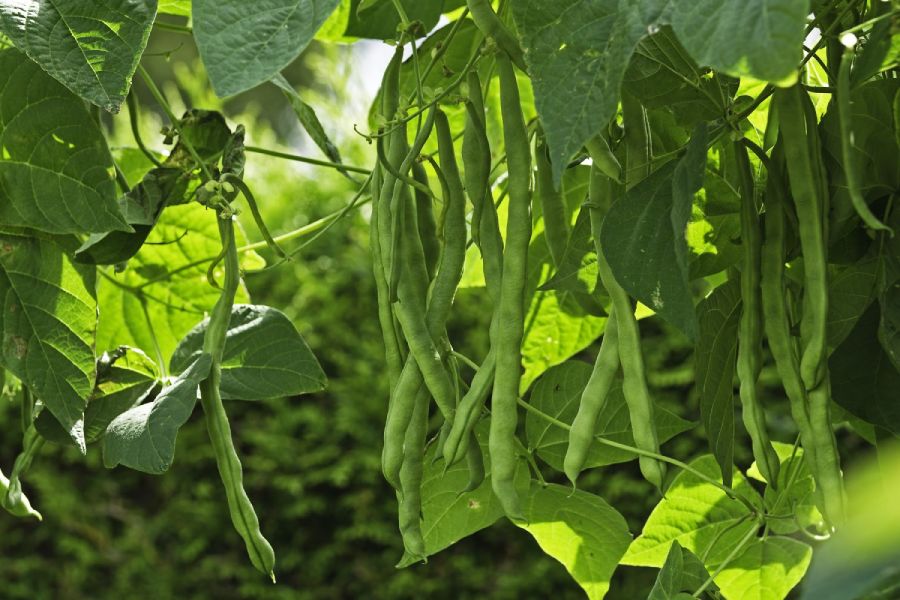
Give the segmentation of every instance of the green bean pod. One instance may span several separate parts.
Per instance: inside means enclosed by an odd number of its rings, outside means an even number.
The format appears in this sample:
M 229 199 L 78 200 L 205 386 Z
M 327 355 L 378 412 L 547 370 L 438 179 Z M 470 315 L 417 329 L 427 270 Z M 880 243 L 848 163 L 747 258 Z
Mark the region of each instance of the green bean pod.
M 470 386 L 458 405 L 450 431 L 442 449 L 443 456 L 447 467 L 451 466 L 466 456 L 473 431 L 481 415 L 481 410 L 491 391 L 494 381 L 496 365 L 496 349 L 492 347 L 473 378 Z
M 32 516 L 42 521 L 40 513 L 32 508 L 29 500 L 22 491 L 21 478 L 29 469 L 34 458 L 43 446 L 45 442 L 44 438 L 38 433 L 33 424 L 30 424 L 23 435 L 23 445 L 22 450 L 16 459 L 8 481 L 0 472 L 0 504 L 9 512 L 18 517 Z
M 424 454 L 428 425 L 428 408 L 430 397 L 424 385 L 415 396 L 415 404 L 410 422 L 404 436 L 402 466 L 399 473 L 400 487 L 398 494 L 398 512 L 399 528 L 406 552 L 418 560 L 424 560 L 426 556 L 425 544 L 421 528 L 421 515 L 422 507 L 421 488 L 424 466 Z
M 804 451 L 804 457 L 812 473 L 817 473 L 816 448 L 810 425 L 808 397 L 800 375 L 799 355 L 791 333 L 791 326 L 785 298 L 785 200 L 783 196 L 783 177 L 781 171 L 781 146 L 777 145 L 769 164 L 765 201 L 765 236 L 761 250 L 761 296 L 766 336 L 783 386 L 789 401 L 792 417 L 798 428 Z
M 615 309 L 611 307 L 601 345 L 596 358 L 591 375 L 581 395 L 578 410 L 569 432 L 568 445 L 564 459 L 564 472 L 574 487 L 583 468 L 590 448 L 594 441 L 597 419 L 606 401 L 610 389 L 620 364 L 618 342 L 618 329 Z
M 851 101 L 850 95 L 851 91 L 850 77 L 853 58 L 855 53 L 852 47 L 848 47 L 844 51 L 840 64 L 837 81 L 837 91 L 835 98 L 837 103 L 841 137 L 842 165 L 846 179 L 848 192 L 854 209 L 866 225 L 874 230 L 888 231 L 893 234 L 892 230 L 878 219 L 870 210 L 863 196 L 853 149 L 853 135 Z
M 491 341 L 496 348 L 496 368 L 493 391 L 489 448 L 492 467 L 491 477 L 493 490 L 508 517 L 517 520 L 524 520 L 519 496 L 514 482 L 517 465 L 516 436 L 519 386 L 521 377 L 521 346 L 524 335 L 524 293 L 526 277 L 528 248 L 531 235 L 531 162 L 529 142 L 521 105 L 518 87 L 512 64 L 501 52 L 497 57 L 504 139 L 507 152 L 509 198 L 506 243 L 504 250 L 500 297 L 497 313 L 496 337 Z
M 753 455 L 762 474 L 773 489 L 777 487 L 780 462 L 768 435 L 764 411 L 760 403 L 757 386 L 762 364 L 762 340 L 763 330 L 760 286 L 761 252 L 761 236 L 753 176 L 746 148 L 737 141 L 734 149 L 739 177 L 741 202 L 740 219 L 743 262 L 740 274 L 740 284 L 742 304 L 739 326 L 737 366 L 743 423 L 751 439 Z
M 804 260 L 804 290 L 801 329 L 802 350 L 800 362 L 801 374 L 806 391 L 816 388 L 820 382 L 822 366 L 826 358 L 826 332 L 828 297 L 828 282 L 822 206 L 824 199 L 820 197 L 819 176 L 808 143 L 809 128 L 815 128 L 815 123 L 808 123 L 803 105 L 802 90 L 798 84 L 790 88 L 776 90 L 775 99 L 778 104 L 779 123 L 787 165 L 788 179 L 798 218 L 800 242 Z
M 492 8 L 490 0 L 467 0 L 467 4 L 470 14 L 478 29 L 487 37 L 494 40 L 499 48 L 504 51 L 517 67 L 524 71 L 527 70 L 523 56 L 523 52 L 516 37 L 512 34 Z
M 626 151 L 625 184 L 628 189 L 644 179 L 650 174 L 652 151 L 651 131 L 646 111 L 637 99 L 627 93 L 623 93 L 621 101 L 624 124 L 624 141 Z
M 535 150 L 535 187 L 534 194 L 541 207 L 544 226 L 544 235 L 554 267 L 559 268 L 569 240 L 569 223 L 562 191 L 554 186 L 551 163 L 546 142 L 543 137 L 539 137 Z
M 274 579 L 275 556 L 272 547 L 260 531 L 259 522 L 253 506 L 244 489 L 241 463 L 234 446 L 229 422 L 219 390 L 221 375 L 221 362 L 235 296 L 240 281 L 239 262 L 231 215 L 220 215 L 217 220 L 222 245 L 226 252 L 224 260 L 225 276 L 221 294 L 211 313 L 202 351 L 212 356 L 212 364 L 209 377 L 200 384 L 200 397 L 219 472 L 224 485 L 231 518 L 235 528 L 244 540 L 252 564 L 259 570 Z
M 481 486 L 485 479 L 485 469 L 483 452 L 473 430 L 469 435 L 469 442 L 466 448 L 466 458 L 469 475 L 469 479 L 466 486 L 461 493 L 471 492 Z
M 476 68 L 467 74 L 468 98 L 466 104 L 466 117 L 461 155 L 464 168 L 464 180 L 466 192 L 473 206 L 472 219 L 472 237 L 475 244 L 481 248 L 480 233 L 481 216 L 485 200 L 490 193 L 491 152 L 486 132 L 485 118 L 481 82 Z
M 434 212 L 432 197 L 416 187 L 414 194 L 416 204 L 417 224 L 425 255 L 426 266 L 429 280 L 434 278 L 440 254 L 440 245 L 438 239 L 438 230 Z M 428 176 L 421 162 L 415 161 L 413 165 L 413 179 L 424 186 L 429 188 Z
M 591 177 L 591 204 L 590 209 L 591 225 L 597 247 L 602 250 L 598 253 L 598 270 L 601 280 L 610 296 L 617 324 L 619 358 L 623 373 L 623 394 L 627 404 L 636 447 L 649 452 L 659 453 L 659 445 L 654 416 L 654 408 L 647 384 L 639 330 L 631 300 L 626 292 L 615 279 L 603 252 L 599 236 L 604 215 L 603 207 L 611 203 L 612 181 L 604 177 Z M 665 468 L 663 463 L 647 456 L 639 456 L 639 465 L 644 478 L 662 491 L 665 477 Z

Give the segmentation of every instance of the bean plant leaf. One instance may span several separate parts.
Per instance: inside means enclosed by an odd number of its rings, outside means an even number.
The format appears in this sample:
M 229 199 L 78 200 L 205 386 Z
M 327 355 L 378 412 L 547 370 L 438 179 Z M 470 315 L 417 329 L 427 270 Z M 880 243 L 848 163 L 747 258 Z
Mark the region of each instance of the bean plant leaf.
M 0 186 L 0 222 L 8 226 L 28 227 L 52 233 L 106 232 L 112 230 L 129 230 L 115 203 L 116 188 L 113 173 L 113 162 L 102 133 L 82 101 L 45 73 L 33 62 L 15 49 L 0 50 Z
M 189 17 L 191 16 L 191 0 L 159 0 L 158 8 L 158 12 L 168 14 Z
M 339 4 L 339 0 L 262 0 L 254 2 L 251 11 L 244 0 L 194 0 L 192 6 L 194 21 L 194 37 L 214 91 L 221 97 L 230 96 L 252 88 L 270 79 L 295 59 L 304 50 L 320 27 Z
M 707 581 L 709 574 L 702 561 L 689 551 L 683 548 L 676 539 L 672 544 L 667 557 L 648 596 L 648 600 L 677 600 L 680 592 L 692 592 L 698 589 Z M 706 589 L 710 591 L 717 591 L 718 587 L 714 583 Z
M 878 265 L 877 260 L 864 260 L 857 263 L 841 267 L 829 265 L 829 287 L 827 331 L 828 337 L 828 346 L 832 349 L 839 347 L 850 333 L 856 323 L 875 297 L 875 285 L 877 277 Z
M 724 483 L 730 486 L 730 475 L 733 462 L 734 436 L 735 436 L 733 379 L 736 366 L 737 340 L 741 303 L 739 282 L 733 280 L 717 288 L 698 305 L 699 334 L 696 345 L 696 377 L 701 416 L 711 451 L 726 475 Z
M 108 425 L 114 418 L 155 395 L 160 388 L 157 364 L 139 349 L 122 346 L 108 352 L 104 352 L 97 360 L 97 382 L 89 399 L 84 418 L 85 438 L 88 444 L 98 441 L 104 434 Z M 41 436 L 48 440 L 63 444 L 72 442 L 53 415 L 48 411 L 41 411 L 35 419 L 35 426 Z
M 195 203 L 167 207 L 141 250 L 129 261 L 126 269 L 118 273 L 108 271 L 99 279 L 98 294 L 102 308 L 97 336 L 97 347 L 108 349 L 123 345 L 140 348 L 161 363 L 166 363 L 182 337 L 209 313 L 221 293 L 207 282 L 206 273 L 210 263 L 221 251 L 215 213 Z M 259 268 L 265 263 L 254 252 L 241 253 L 241 268 Z M 243 284 L 238 291 L 236 301 L 246 303 L 250 298 Z M 238 245 L 246 244 L 246 237 L 238 227 L 236 234 Z M 221 281 L 221 265 L 215 270 L 215 276 Z
M 330 161 L 340 164 L 342 160 L 339 150 L 332 142 L 325 131 L 313 107 L 304 101 L 292 85 L 279 73 L 271 81 L 283 91 L 300 123 L 304 129 L 316 145 Z
M 815 483 L 804 456 L 803 449 L 798 447 L 795 452 L 792 445 L 773 441 L 773 446 L 779 459 L 780 467 L 776 486 L 767 485 L 764 491 L 764 501 L 766 509 L 773 517 L 766 523 L 775 534 L 791 534 L 803 527 L 817 526 L 823 519 L 815 504 L 814 492 Z M 760 481 L 766 481 L 755 461 L 747 471 L 747 476 Z
M 579 360 L 569 360 L 547 370 L 535 384 L 529 400 L 532 405 L 560 421 L 571 424 L 577 412 L 581 396 L 592 371 L 591 365 Z M 528 412 L 525 427 L 529 448 L 534 449 L 542 460 L 555 469 L 562 471 L 564 459 L 568 444 L 568 432 L 550 424 Z M 634 442 L 628 409 L 622 392 L 621 381 L 617 380 L 613 384 L 597 419 L 595 433 L 608 440 L 633 446 Z M 656 406 L 653 414 L 660 444 L 693 427 L 692 423 L 681 418 L 662 407 Z M 594 442 L 590 447 L 584 467 L 590 468 L 625 462 L 638 458 L 633 453 Z
M 594 600 L 602 599 L 609 589 L 611 577 L 632 539 L 624 517 L 600 497 L 596 495 L 555 484 L 545 485 L 532 481 L 526 494 L 522 498 L 524 515 L 528 524 L 519 525 L 532 535 L 545 553 L 559 561 L 585 592 L 588 598 Z
M 503 516 L 504 512 L 491 488 L 488 445 L 489 417 L 477 424 L 475 431 L 485 462 L 485 480 L 474 490 L 461 494 L 468 484 L 469 472 L 465 461 L 458 462 L 444 471 L 444 463 L 433 461 L 436 445 L 432 445 L 426 452 L 424 459 L 424 474 L 422 484 L 422 531 L 426 548 L 426 556 L 431 556 L 451 546 L 462 539 L 490 526 Z M 528 484 L 528 469 L 521 463 L 516 473 L 517 487 L 524 489 Z M 412 565 L 416 560 L 405 553 L 397 567 L 403 568 Z
M 706 162 L 706 127 L 701 124 L 694 132 L 685 155 L 680 161 L 668 163 L 628 191 L 612 205 L 603 222 L 601 237 L 604 253 L 617 280 L 629 293 L 693 339 L 697 331 L 696 316 L 688 281 L 689 276 L 686 232 L 694 194 L 702 186 Z
M 221 365 L 222 369 L 220 387 L 222 397 L 226 399 L 261 400 L 316 392 L 325 389 L 326 377 L 313 353 L 287 316 L 272 307 L 253 305 L 234 305 L 232 312 Z M 205 319 L 186 334 L 173 353 L 170 363 L 172 373 L 178 373 L 188 368 L 201 354 L 209 319 Z
M 876 304 L 870 306 L 844 341 L 834 352 L 829 359 L 832 387 L 832 397 L 836 403 L 858 418 L 889 431 L 900 436 L 900 405 L 897 401 L 897 392 L 900 388 L 900 374 L 881 345 L 875 342 L 878 334 L 879 320 L 879 310 Z
M 737 77 L 748 76 L 787 85 L 797 78 L 797 67 L 803 48 L 807 18 L 810 12 L 809 0 L 672 0 L 670 17 L 672 26 L 678 38 L 697 63 Z
M 117 112 L 131 85 L 131 81 L 147 42 L 157 9 L 157 0 L 22 0 L 17 2 L 0 2 L 0 29 L 13 43 L 48 73 L 80 97 L 110 112 Z
M 212 363 L 212 355 L 202 354 L 172 383 L 164 388 L 154 401 L 140 405 L 122 413 L 109 424 L 103 439 L 103 453 L 104 463 L 107 468 L 112 468 L 120 464 L 149 474 L 159 474 L 168 470 L 174 458 L 176 436 L 180 428 L 189 418 L 196 403 L 198 386 L 208 376 Z
M 721 473 L 715 459 L 710 455 L 704 455 L 690 462 L 692 469 L 702 474 L 706 480 L 689 471 L 680 472 L 667 490 L 665 498 L 655 507 L 646 521 L 641 535 L 634 540 L 621 562 L 625 565 L 659 567 L 663 565 L 673 541 L 678 541 L 681 546 L 699 556 L 706 556 L 705 564 L 708 569 L 715 569 L 743 537 L 758 527 L 746 505 L 730 497 L 721 489 L 707 480 L 720 480 Z M 733 468 L 733 489 L 755 506 L 762 504 L 759 496 L 737 469 Z
M 715 581 L 725 598 L 762 598 L 785 599 L 788 594 L 800 581 L 808 569 L 812 556 L 812 549 L 808 544 L 786 537 L 771 536 L 764 539 L 755 539 L 747 547 L 733 562 L 728 563 L 716 577 Z
M 0 237 L 0 340 L 2 346 L 0 365 L 25 383 L 53 414 L 80 448 L 84 450 L 83 416 L 87 400 L 93 388 L 95 375 L 94 341 L 97 327 L 97 306 L 94 271 L 71 264 L 63 247 L 55 242 L 4 232 Z
M 604 127 L 615 113 L 624 74 L 637 44 L 659 20 L 667 3 L 663 0 L 636 0 L 628 3 L 617 0 L 564 0 L 549 2 L 542 0 L 516 0 L 511 3 L 513 15 L 519 32 L 534 90 L 536 105 L 551 152 L 554 180 L 558 182 L 569 160 L 584 144 Z

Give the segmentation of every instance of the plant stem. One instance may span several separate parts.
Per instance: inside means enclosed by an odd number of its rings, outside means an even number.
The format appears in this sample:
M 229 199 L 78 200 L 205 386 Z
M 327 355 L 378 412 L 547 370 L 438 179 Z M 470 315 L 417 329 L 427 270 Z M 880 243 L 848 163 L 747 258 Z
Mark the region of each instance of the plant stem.
M 254 146 L 245 146 L 244 150 L 248 152 L 266 155 L 288 160 L 324 167 L 340 170 L 365 174 L 369 174 L 371 170 L 361 167 L 344 165 L 337 163 L 294 154 L 287 153 Z

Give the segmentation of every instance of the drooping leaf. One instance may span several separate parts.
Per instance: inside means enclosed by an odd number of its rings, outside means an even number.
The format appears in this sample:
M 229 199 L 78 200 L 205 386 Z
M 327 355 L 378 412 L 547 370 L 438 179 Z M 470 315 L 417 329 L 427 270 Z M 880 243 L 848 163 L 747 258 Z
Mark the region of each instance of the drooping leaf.
M 0 365 L 25 383 L 53 414 L 77 444 L 84 449 L 83 415 L 87 399 L 93 388 L 95 373 L 94 341 L 97 327 L 97 302 L 95 294 L 95 278 L 93 270 L 73 265 L 61 246 L 55 242 L 4 232 L 0 237 L 0 340 L 2 346 Z
M 693 592 L 704 585 L 709 576 L 707 569 L 696 555 L 685 549 L 675 540 L 672 544 L 667 557 L 648 596 L 647 600 L 677 600 L 680 592 Z M 710 591 L 717 591 L 718 587 L 714 583 L 706 589 Z
M 765 539 L 757 539 L 751 542 L 743 552 L 717 575 L 715 580 L 725 598 L 770 598 L 774 600 L 783 600 L 788 594 L 801 580 L 809 567 L 813 552 L 808 544 L 786 537 L 771 536 Z
M 327 379 L 314 355 L 293 324 L 283 313 L 272 307 L 240 304 L 233 307 L 221 364 L 222 370 L 220 388 L 223 399 L 259 400 L 304 394 L 324 390 Z M 176 374 L 186 369 L 200 356 L 209 321 L 205 319 L 188 332 L 175 349 L 170 362 L 171 371 Z
M 670 19 L 675 33 L 690 55 L 702 66 L 708 66 L 737 77 L 748 76 L 785 85 L 792 83 L 797 78 L 797 68 L 803 49 L 807 16 L 810 12 L 809 0 L 672 0 Z
M 342 162 L 339 150 L 331 141 L 318 118 L 314 108 L 304 101 L 292 85 L 279 73 L 271 79 L 275 85 L 282 89 L 301 125 L 316 145 L 330 161 L 337 163 Z
M 591 374 L 591 365 L 578 360 L 569 360 L 547 370 L 536 383 L 528 402 L 545 413 L 565 423 L 571 424 L 577 412 L 581 395 Z M 525 429 L 529 447 L 535 450 L 540 458 L 553 468 L 562 471 L 564 459 L 568 444 L 568 432 L 550 424 L 529 412 L 526 417 Z M 597 418 L 595 433 L 608 440 L 633 446 L 634 442 L 630 419 L 620 381 L 615 381 Z M 595 442 L 589 450 L 584 468 L 591 468 L 624 462 L 638 458 L 635 454 Z M 654 412 L 655 423 L 660 443 L 667 441 L 676 435 L 690 428 L 693 424 L 657 405 Z
M 591 286 L 597 284 L 597 260 L 589 215 L 589 209 L 583 208 L 579 213 L 568 240 L 568 242 L 559 265 L 553 276 L 539 287 L 539 291 L 554 290 L 564 290 L 574 292 L 588 292 L 592 290 Z
M 735 280 L 718 287 L 698 305 L 699 334 L 696 345 L 696 377 L 702 419 L 710 449 L 726 476 L 724 483 L 730 485 L 729 478 L 733 461 L 734 435 L 735 437 L 733 377 L 736 366 L 737 340 L 741 301 L 739 282 Z
M 101 131 L 79 99 L 50 77 L 23 54 L 13 49 L 0 50 L 0 187 L 0 221 L 6 226 L 28 227 L 52 233 L 102 232 L 129 229 L 119 211 L 115 201 L 116 188 L 113 173 L 113 162 Z
M 540 0 L 515 0 L 512 4 L 512 12 L 519 32 L 534 90 L 536 105 L 551 152 L 554 180 L 558 182 L 570 158 L 590 139 L 605 127 L 615 112 L 623 77 L 636 45 L 659 20 L 667 2 L 660 0 L 637 0 L 630 2 L 615 0 L 562 0 L 551 2 Z
M 692 338 L 697 334 L 696 316 L 688 281 L 688 252 L 686 232 L 694 194 L 702 185 L 706 161 L 706 128 L 702 125 L 695 130 L 685 156 L 679 161 L 666 164 L 627 192 L 613 204 L 603 222 L 601 237 L 604 253 L 617 280 L 629 293 Z
M 174 382 L 163 389 L 153 402 L 142 404 L 120 414 L 109 425 L 103 438 L 103 455 L 105 467 L 112 468 L 120 464 L 130 468 L 152 474 L 164 473 L 171 465 L 174 457 L 176 437 L 179 429 L 189 418 L 197 401 L 197 390 L 200 383 L 208 376 L 212 362 L 211 354 L 202 354 Z
M 880 344 L 876 342 L 879 324 L 879 307 L 874 303 L 859 319 L 851 332 L 829 358 L 833 400 L 854 416 L 900 436 L 900 405 L 897 401 L 897 392 L 900 388 L 900 374 Z
M 167 208 L 140 251 L 129 261 L 126 269 L 119 273 L 105 271 L 98 283 L 98 294 L 102 308 L 97 335 L 97 347 L 112 348 L 122 345 L 140 348 L 160 363 L 166 363 L 182 337 L 209 313 L 221 293 L 207 282 L 206 273 L 210 263 L 221 251 L 215 212 L 204 208 L 196 202 Z M 259 256 L 251 252 L 241 254 L 241 268 L 259 268 L 264 264 Z M 248 303 L 249 297 L 243 284 L 238 291 L 236 302 Z M 237 227 L 236 235 L 239 246 L 246 243 L 246 235 Z M 222 271 L 220 264 L 215 271 L 216 277 L 221 280 Z
M 632 538 L 623 516 L 598 496 L 579 490 L 573 492 L 570 488 L 554 484 L 544 486 L 532 480 L 527 493 L 523 497 L 523 510 L 527 523 L 520 526 L 532 535 L 545 553 L 559 561 L 584 591 L 591 600 L 598 600 L 604 597 L 609 589 L 611 577 Z
M 681 546 L 699 556 L 706 556 L 705 565 L 711 569 L 717 567 L 744 536 L 758 527 L 747 506 L 737 500 L 728 497 L 724 491 L 690 472 L 681 471 L 666 492 L 665 498 L 655 507 L 645 523 L 642 533 L 631 545 L 621 562 L 625 565 L 659 567 L 663 565 L 673 541 L 678 541 Z M 722 475 L 712 455 L 704 455 L 689 463 L 692 468 L 710 479 L 720 480 Z M 732 488 L 755 506 L 761 505 L 761 499 L 737 469 L 733 469 Z
M 194 37 L 214 91 L 221 97 L 230 96 L 252 88 L 270 79 L 295 59 L 303 51 L 338 4 L 340 0 L 259 0 L 250 7 L 242 0 L 194 0 L 192 4 L 194 23 Z
M 0 30 L 20 49 L 52 76 L 80 97 L 110 112 L 117 112 L 129 90 L 133 76 L 145 47 L 157 10 L 157 0 L 23 0 L 0 3 Z

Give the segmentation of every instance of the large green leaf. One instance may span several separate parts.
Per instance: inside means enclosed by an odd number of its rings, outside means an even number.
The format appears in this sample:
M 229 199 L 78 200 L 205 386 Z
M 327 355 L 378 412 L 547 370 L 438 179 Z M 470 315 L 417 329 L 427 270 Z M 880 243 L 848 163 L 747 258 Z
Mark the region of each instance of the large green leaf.
M 212 363 L 211 354 L 201 354 L 196 361 L 173 382 L 162 390 L 153 402 L 142 404 L 120 414 L 109 425 L 103 440 L 103 455 L 105 467 L 112 468 L 121 464 L 133 469 L 152 474 L 164 473 L 171 465 L 174 457 L 176 437 L 179 429 L 189 418 L 196 403 L 198 386 L 208 376 Z
M 787 84 L 795 81 L 805 35 L 807 16 L 810 12 L 809 0 L 672 0 L 670 17 L 673 28 L 678 38 L 693 58 L 701 65 L 711 67 L 737 77 L 750 76 L 758 79 Z
M 739 282 L 735 280 L 718 287 L 698 305 L 699 334 L 696 346 L 696 378 L 699 397 L 701 416 L 710 448 L 726 477 L 724 483 L 729 486 L 733 454 L 735 432 L 733 379 L 736 365 L 737 339 L 741 302 Z
M 345 32 L 345 36 L 378 39 L 396 39 L 398 35 L 398 25 L 400 25 L 400 18 L 392 0 L 378 0 L 374 2 L 363 0 L 352 0 L 348 24 Z M 400 0 L 410 21 L 419 21 L 424 26 L 418 31 L 422 34 L 431 30 L 437 23 L 443 7 L 443 0 Z
M 53 233 L 103 232 L 129 229 L 114 202 L 116 193 L 112 159 L 101 131 L 79 99 L 42 71 L 36 64 L 14 49 L 0 50 L 0 221 L 3 225 L 28 227 Z
M 23 0 L 16 2 L 0 2 L 0 30 L 19 48 L 51 75 L 79 96 L 111 112 L 117 112 L 130 87 L 132 78 L 144 49 L 157 11 L 157 0 Z
M 339 4 L 339 0 L 260 0 L 249 5 L 242 0 L 193 0 L 194 35 L 203 62 L 214 90 L 219 97 L 230 96 L 252 88 L 270 79 L 295 59 L 304 50 L 320 27 Z
M 94 341 L 97 324 L 97 308 L 94 271 L 71 264 L 62 247 L 51 241 L 38 239 L 18 234 L 0 233 L 0 341 L 2 345 L 0 364 L 24 382 L 55 416 L 76 443 L 84 449 L 83 415 L 87 399 L 93 389 L 95 373 Z
M 592 371 L 590 364 L 577 360 L 570 360 L 547 370 L 535 384 L 529 402 L 538 409 L 565 423 L 572 423 L 577 412 L 581 396 Z M 537 451 L 539 457 L 552 467 L 562 472 L 564 459 L 568 444 L 568 432 L 528 412 L 525 426 L 529 447 Z M 615 381 L 597 418 L 595 433 L 609 440 L 633 446 L 634 442 L 630 418 L 620 381 Z M 624 462 L 638 458 L 633 453 L 594 442 L 588 453 L 584 468 L 591 468 Z M 660 444 L 690 428 L 693 424 L 658 406 L 654 409 L 654 418 Z
M 268 306 L 234 305 L 232 312 L 223 356 L 220 388 L 222 396 L 227 399 L 259 400 L 304 394 L 324 390 L 326 377 L 313 353 L 289 319 L 281 312 Z M 200 356 L 209 320 L 205 319 L 191 330 L 181 341 L 171 357 L 170 366 L 173 373 L 178 373 L 186 369 Z
M 655 507 L 645 523 L 642 534 L 632 543 L 621 562 L 625 565 L 659 567 L 663 565 L 673 541 L 699 556 L 706 556 L 705 563 L 708 568 L 716 568 L 744 536 L 758 527 L 747 507 L 739 501 L 731 498 L 722 490 L 691 472 L 681 471 L 666 492 L 665 498 Z M 705 455 L 689 463 L 692 469 L 713 480 L 720 479 L 721 473 L 712 455 Z M 737 469 L 733 469 L 733 489 L 755 506 L 762 504 L 759 496 Z
M 159 0 L 158 8 L 158 12 L 175 15 L 189 17 L 191 16 L 191 0 Z
M 875 297 L 875 287 L 879 261 L 868 259 L 851 265 L 840 267 L 829 264 L 828 309 L 827 327 L 828 345 L 831 349 L 839 347 L 849 334 L 860 317 Z
M 896 400 L 900 386 L 900 374 L 877 339 L 879 324 L 879 311 L 876 303 L 868 308 L 844 341 L 833 353 L 829 359 L 829 368 L 831 372 L 832 396 L 835 402 L 855 416 L 867 422 L 889 431 L 900 436 L 900 403 Z
M 722 569 L 715 578 L 715 582 L 719 586 L 724 598 L 764 598 L 768 600 L 783 600 L 794 587 L 800 582 L 809 566 L 813 554 L 812 549 L 808 544 L 786 537 L 771 536 L 764 539 L 757 539 L 751 542 L 737 558 Z
M 589 599 L 598 600 L 604 597 L 609 588 L 612 575 L 632 538 L 623 516 L 598 496 L 555 484 L 545 485 L 532 481 L 527 494 L 523 495 L 523 511 L 527 523 L 520 526 L 532 535 L 545 553 L 559 561 L 586 593 Z
M 129 261 L 126 269 L 119 273 L 109 270 L 103 271 L 98 288 L 101 310 L 97 338 L 97 348 L 110 349 L 123 345 L 139 347 L 161 364 L 165 364 L 183 336 L 209 313 L 221 292 L 207 283 L 206 272 L 210 263 L 221 251 L 215 213 L 195 203 L 167 207 L 140 251 Z M 243 268 L 259 268 L 262 262 L 256 254 L 247 252 L 241 255 Z M 246 303 L 250 298 L 242 285 L 235 301 Z M 240 229 L 236 231 L 238 244 L 247 243 Z M 216 277 L 221 277 L 221 264 L 216 271 Z
M 604 127 L 615 113 L 624 74 L 637 43 L 647 34 L 648 26 L 658 21 L 667 2 L 663 0 L 635 0 L 627 3 L 617 0 L 513 0 L 512 5 L 513 14 L 521 39 L 534 90 L 536 107 L 542 121 L 550 150 L 555 181 L 559 181 L 568 161 L 584 144 Z
M 603 222 L 601 238 L 603 250 L 617 281 L 633 296 L 692 338 L 697 334 L 695 310 L 688 282 L 688 248 L 686 238 L 686 230 L 691 211 L 694 193 L 702 186 L 706 163 L 706 128 L 702 124 L 694 132 L 685 155 L 680 161 L 668 163 L 629 190 L 613 204 Z

